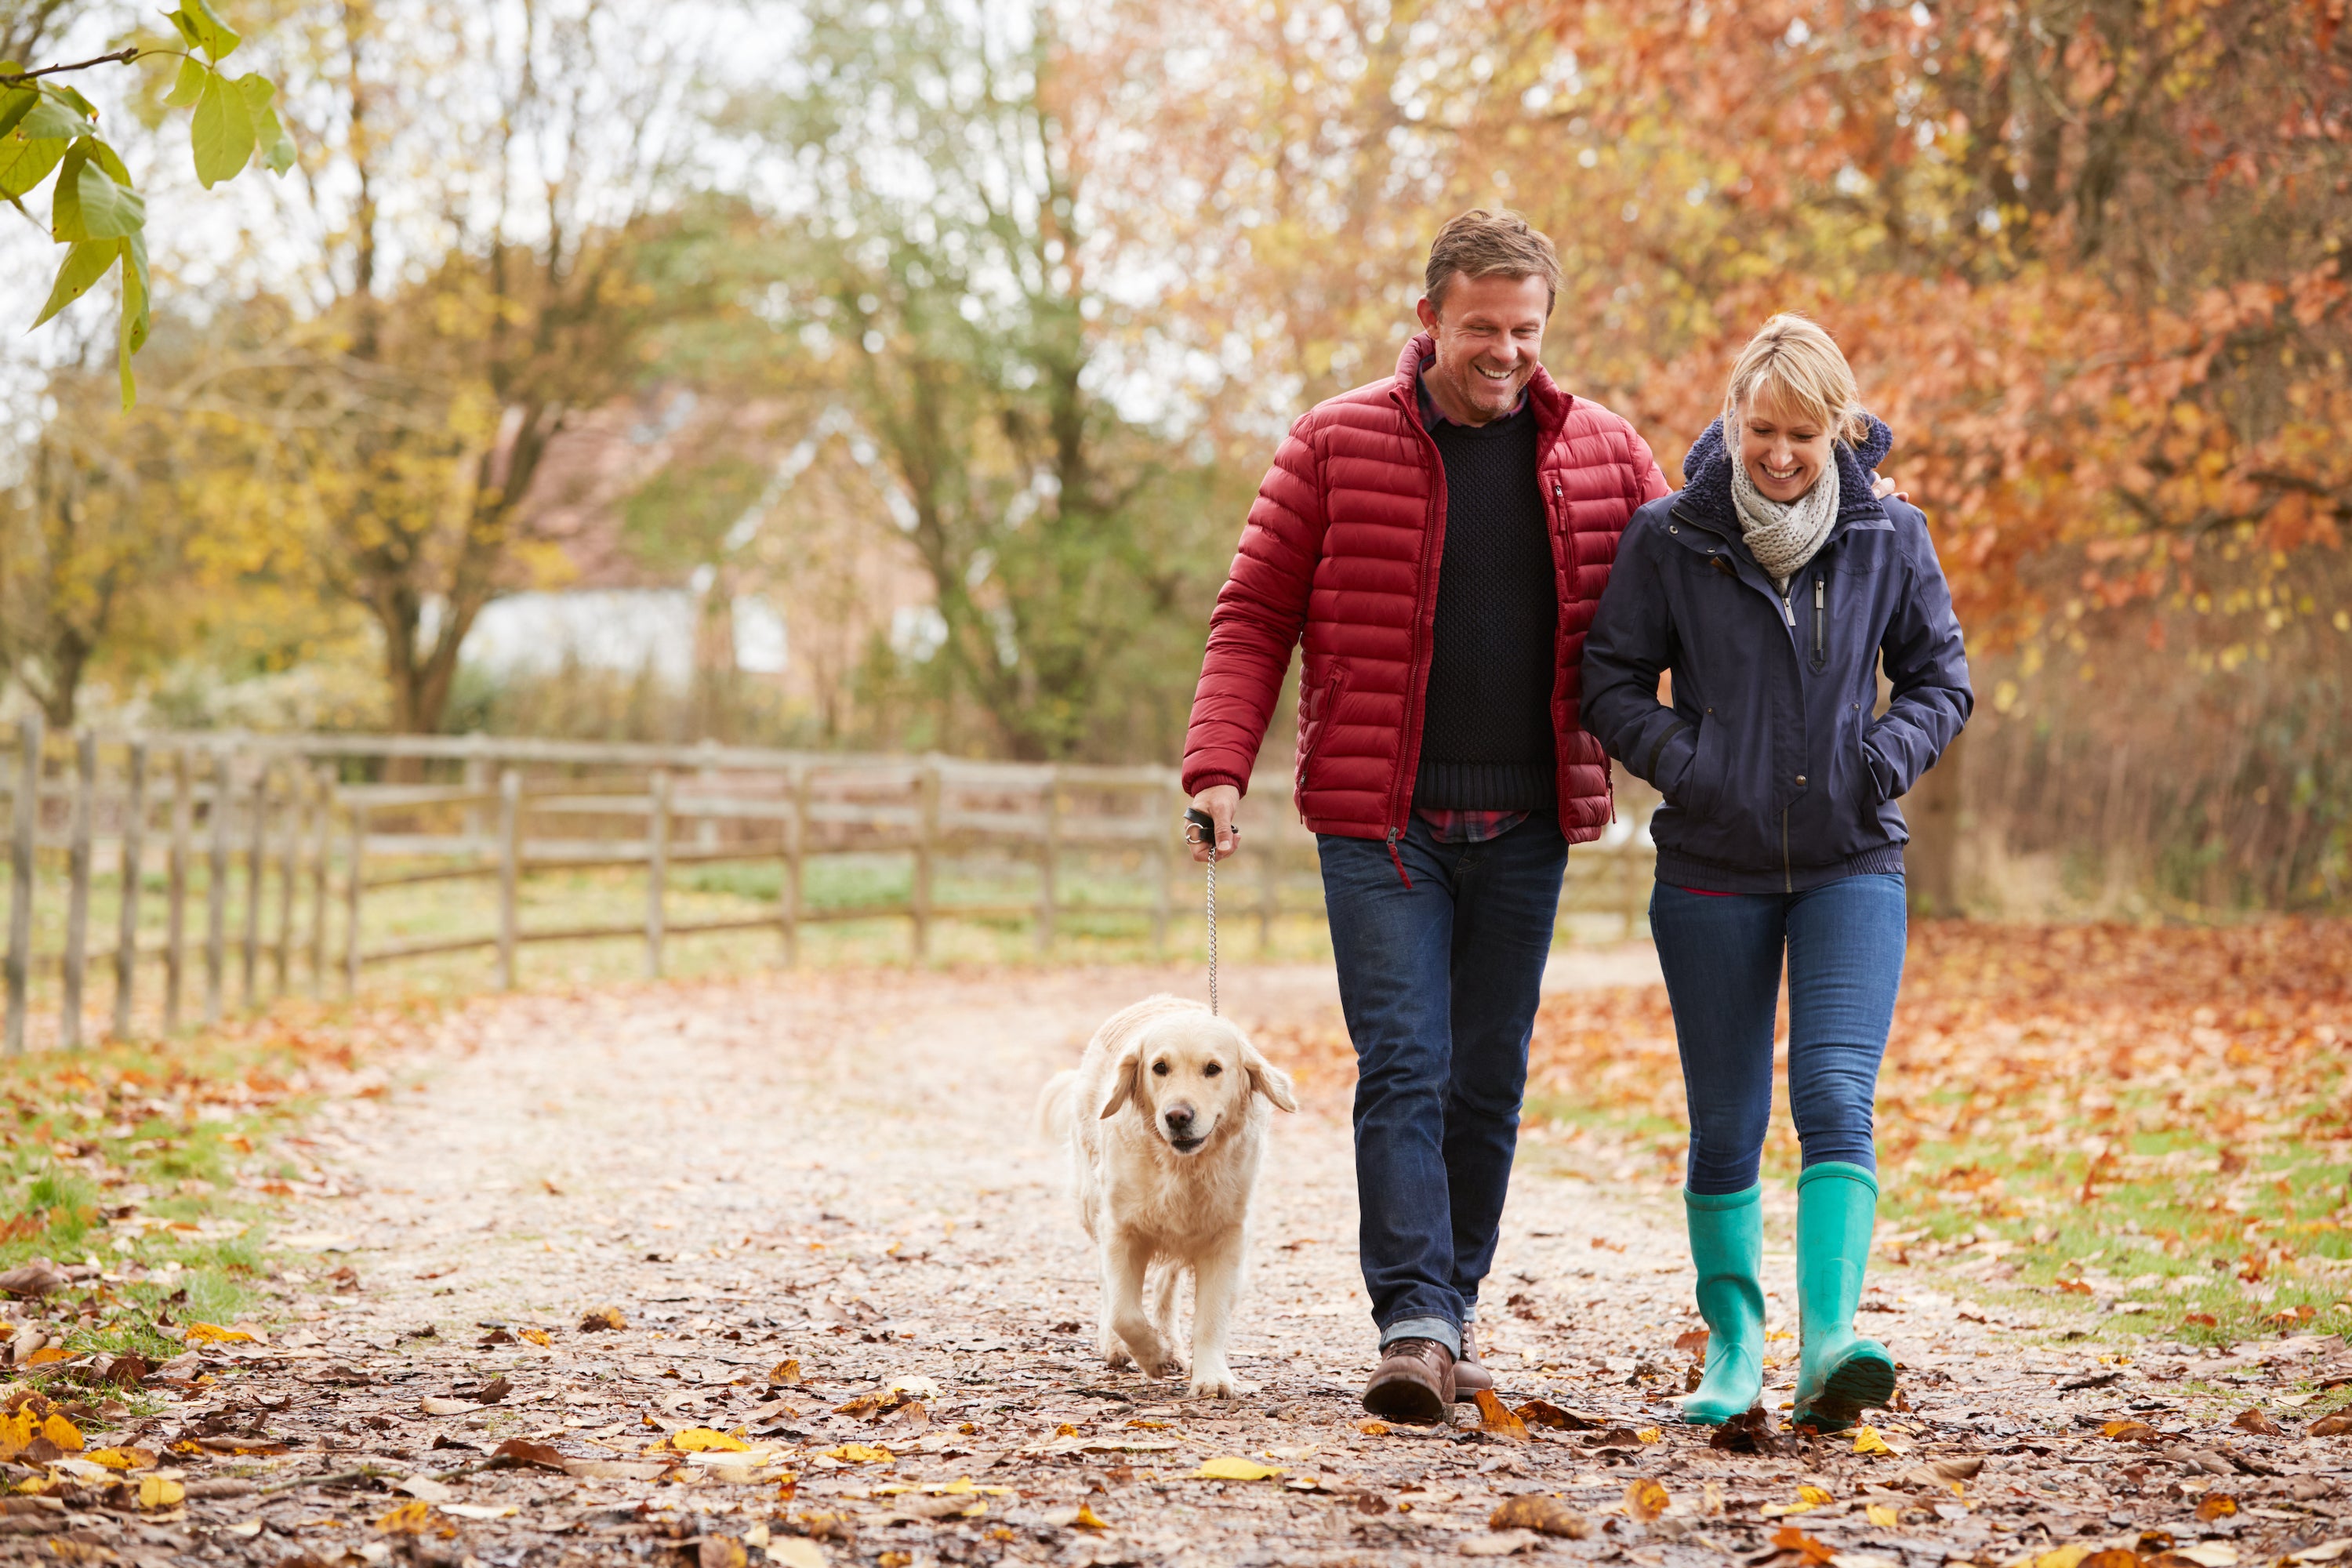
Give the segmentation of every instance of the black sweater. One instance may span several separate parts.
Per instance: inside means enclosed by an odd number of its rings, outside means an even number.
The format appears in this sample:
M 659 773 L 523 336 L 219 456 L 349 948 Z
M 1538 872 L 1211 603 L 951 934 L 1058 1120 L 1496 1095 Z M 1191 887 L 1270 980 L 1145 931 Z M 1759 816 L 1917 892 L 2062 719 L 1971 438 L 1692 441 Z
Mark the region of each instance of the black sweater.
M 1446 524 L 1433 626 L 1433 644 L 1413 803 L 1417 809 L 1538 810 L 1556 804 L 1556 749 L 1551 712 L 1559 599 L 1537 465 L 1538 420 L 1524 403 L 1517 413 L 1476 428 L 1438 420 L 1431 432 L 1443 458 L 1446 494 Z

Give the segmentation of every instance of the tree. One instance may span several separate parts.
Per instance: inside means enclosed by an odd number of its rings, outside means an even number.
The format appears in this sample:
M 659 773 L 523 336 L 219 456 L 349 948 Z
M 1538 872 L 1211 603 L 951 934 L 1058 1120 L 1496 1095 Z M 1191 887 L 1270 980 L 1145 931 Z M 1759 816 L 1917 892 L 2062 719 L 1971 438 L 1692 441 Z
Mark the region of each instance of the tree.
M 134 42 L 79 62 L 30 69 L 21 62 L 73 9 L 69 0 L 40 0 L 9 22 L 0 38 L 10 53 L 0 60 L 0 195 L 29 218 L 24 200 L 53 174 L 49 234 L 68 249 L 35 328 L 49 321 L 118 269 L 121 293 L 118 363 L 121 405 L 128 409 L 136 399 L 131 361 L 150 335 L 151 295 L 144 203 L 117 150 L 92 131 L 100 112 L 86 96 L 58 78 L 107 64 L 173 58 L 180 61 L 168 103 L 190 110 L 190 145 L 198 179 L 208 189 L 258 161 L 283 175 L 296 154 L 273 107 L 276 86 L 257 72 L 231 77 L 222 67 L 241 40 L 205 0 L 186 0 L 167 15 L 181 46 Z
M 755 139 L 794 171 L 793 199 L 774 216 L 782 240 L 763 308 L 796 373 L 834 385 L 882 452 L 904 495 L 906 531 L 932 582 L 946 637 L 938 652 L 956 690 L 979 704 L 1015 757 L 1062 757 L 1084 743 L 1117 657 L 1201 574 L 1197 524 L 1186 509 L 1210 481 L 1208 466 L 1171 453 L 1166 434 L 1120 407 L 1118 380 L 1140 368 L 1120 357 L 1129 311 L 1105 281 L 1117 266 L 1088 192 L 1093 111 L 1045 9 L 1024 16 L 923 6 L 891 11 L 828 0 L 800 11 L 807 34 L 786 85 L 740 96 L 724 125 Z

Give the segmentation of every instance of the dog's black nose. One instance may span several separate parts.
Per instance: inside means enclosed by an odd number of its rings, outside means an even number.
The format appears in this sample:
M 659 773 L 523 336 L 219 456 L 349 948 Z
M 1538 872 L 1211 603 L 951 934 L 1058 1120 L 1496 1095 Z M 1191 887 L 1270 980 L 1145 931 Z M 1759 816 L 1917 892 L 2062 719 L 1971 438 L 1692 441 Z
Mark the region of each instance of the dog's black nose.
M 1194 1120 L 1194 1112 L 1190 1107 L 1180 1104 L 1168 1108 L 1164 1113 L 1166 1122 L 1171 1131 L 1181 1132 L 1188 1129 Z

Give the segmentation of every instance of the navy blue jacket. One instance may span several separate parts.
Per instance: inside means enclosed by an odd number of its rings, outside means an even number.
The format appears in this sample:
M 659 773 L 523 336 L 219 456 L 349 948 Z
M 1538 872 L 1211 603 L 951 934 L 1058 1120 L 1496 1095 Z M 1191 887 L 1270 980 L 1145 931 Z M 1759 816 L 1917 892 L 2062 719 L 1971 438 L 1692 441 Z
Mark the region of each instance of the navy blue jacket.
M 1625 529 L 1583 653 L 1583 722 L 1614 757 L 1665 796 L 1652 823 L 1660 881 L 1694 889 L 1730 893 L 1795 892 L 1855 873 L 1900 872 L 1907 829 L 1897 804 L 1958 735 L 1973 706 L 1961 631 L 1922 514 L 1903 502 L 1873 499 L 1869 476 L 1891 446 L 1891 433 L 1876 419 L 1861 450 L 1834 444 L 1840 509 L 1827 541 L 1781 593 L 1747 549 L 1731 497 L 1731 464 L 1719 421 L 1699 438 L 1684 462 L 1686 488 L 1639 510 Z M 1882 655 L 1892 698 L 1884 714 L 1875 712 Z M 1671 669 L 1671 707 L 1656 700 L 1660 671 Z

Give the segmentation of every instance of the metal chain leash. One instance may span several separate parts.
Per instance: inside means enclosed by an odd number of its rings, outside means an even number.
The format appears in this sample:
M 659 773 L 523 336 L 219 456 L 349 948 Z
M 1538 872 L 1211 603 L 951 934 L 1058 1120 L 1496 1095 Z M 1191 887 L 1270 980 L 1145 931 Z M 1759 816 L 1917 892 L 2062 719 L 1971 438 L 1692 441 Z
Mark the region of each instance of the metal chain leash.
M 1213 823 L 1205 812 L 1193 808 L 1185 812 L 1185 840 L 1190 846 L 1206 846 L 1205 874 L 1205 921 L 1208 947 L 1209 999 L 1213 1016 L 1220 1015 L 1217 917 L 1216 912 L 1216 872 L 1218 855 Z M 1233 830 L 1237 839 L 1238 828 Z

